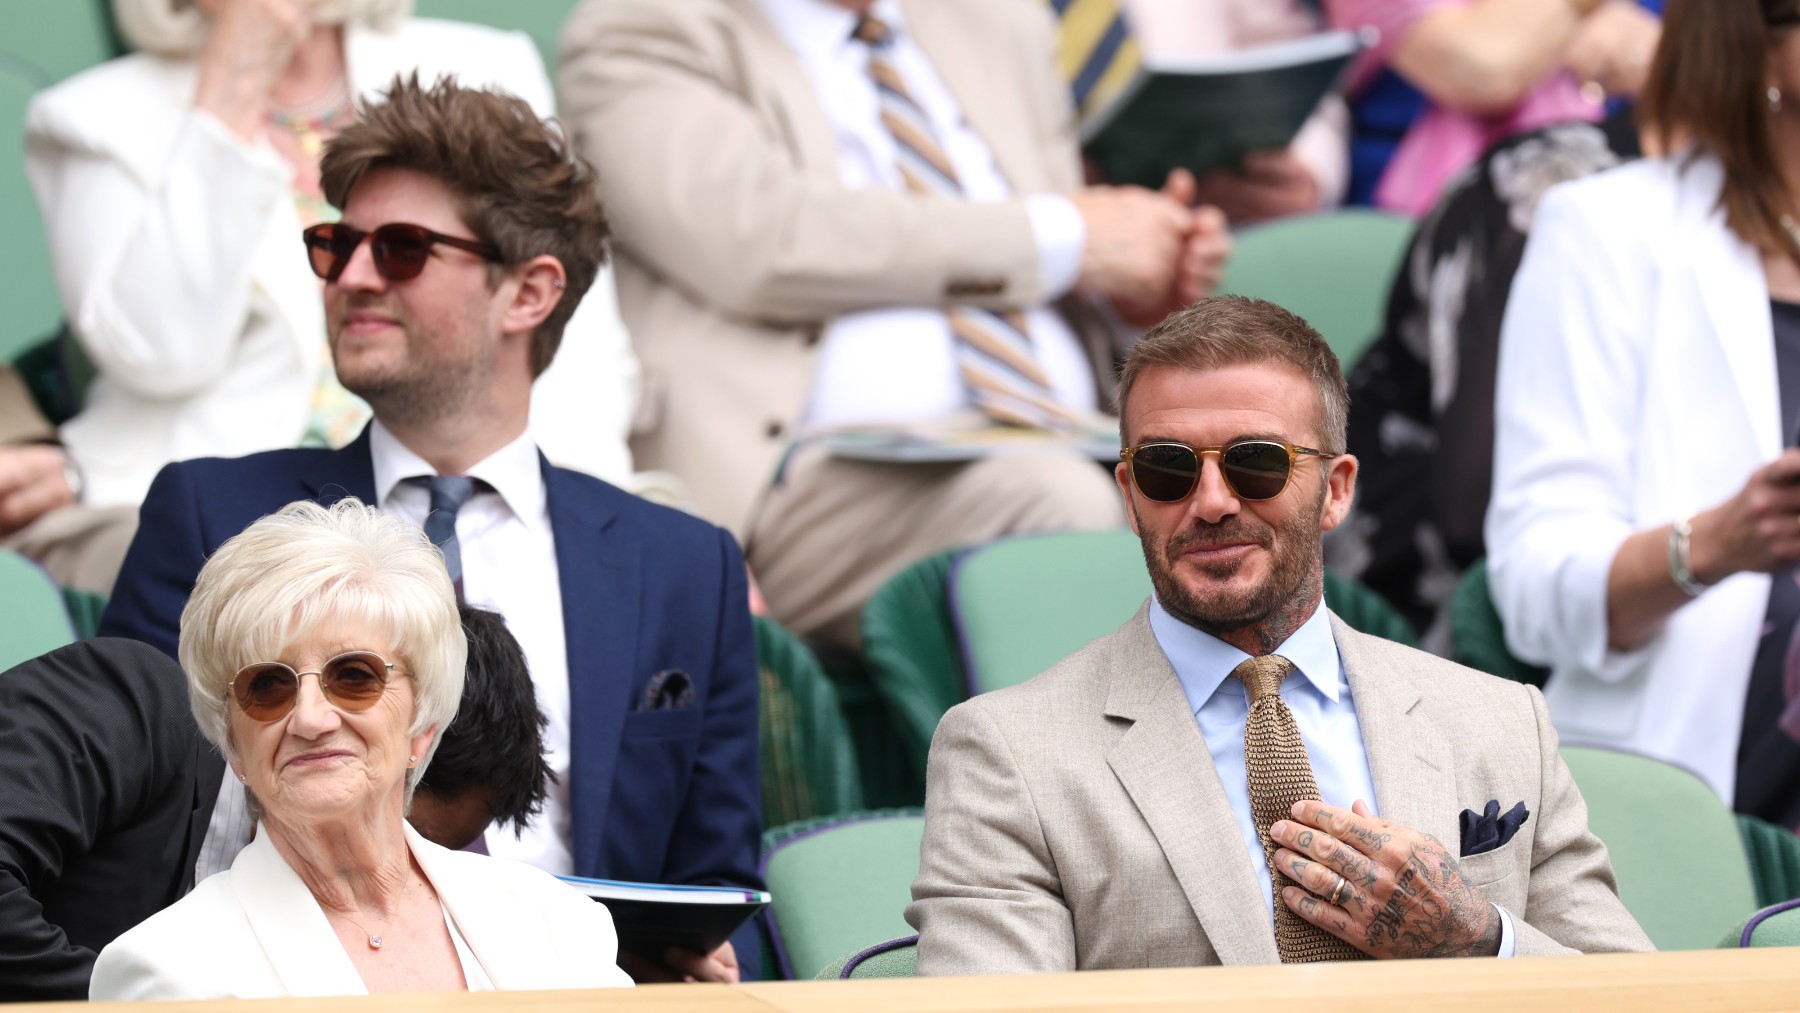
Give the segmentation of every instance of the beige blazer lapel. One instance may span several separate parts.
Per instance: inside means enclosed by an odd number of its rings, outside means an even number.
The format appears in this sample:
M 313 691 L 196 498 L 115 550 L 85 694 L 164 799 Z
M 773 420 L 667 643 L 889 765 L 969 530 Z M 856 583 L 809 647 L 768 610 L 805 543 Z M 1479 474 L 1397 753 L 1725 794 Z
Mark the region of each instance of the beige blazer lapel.
M 1458 814 L 1472 804 L 1456 798 L 1455 746 L 1417 712 L 1427 688 L 1414 671 L 1405 664 L 1405 655 L 1381 650 L 1385 642 L 1356 632 L 1332 613 L 1330 621 L 1352 695 L 1376 794 L 1379 816 L 1436 837 L 1448 848 L 1456 848 L 1460 839 Z
M 1263 964 L 1280 962 L 1267 906 L 1212 760 L 1178 679 L 1149 628 L 1146 606 L 1115 637 L 1105 714 L 1134 722 L 1107 757 L 1109 765 L 1152 830 L 1219 960 L 1226 965 Z
M 257 939 L 288 995 L 299 997 L 365 995 L 367 990 L 313 895 L 269 840 L 266 829 L 259 825 L 255 839 L 239 855 L 232 865 L 230 884 Z
M 935 71 L 958 102 L 968 123 L 987 144 L 1004 178 L 1015 192 L 1028 193 L 1052 189 L 1044 175 L 1045 155 L 1040 149 L 1014 98 L 1017 89 L 1029 85 L 1008 72 L 1020 69 L 1002 58 L 1007 54 L 989 52 L 976 45 L 962 25 L 958 6 L 971 0 L 902 0 L 906 29 L 930 58 Z
M 743 47 L 741 67 L 745 68 L 743 85 L 750 93 L 743 96 L 759 109 L 765 109 L 776 119 L 799 168 L 811 177 L 841 185 L 835 132 L 798 57 L 753 0 L 728 0 L 745 30 L 734 40 Z

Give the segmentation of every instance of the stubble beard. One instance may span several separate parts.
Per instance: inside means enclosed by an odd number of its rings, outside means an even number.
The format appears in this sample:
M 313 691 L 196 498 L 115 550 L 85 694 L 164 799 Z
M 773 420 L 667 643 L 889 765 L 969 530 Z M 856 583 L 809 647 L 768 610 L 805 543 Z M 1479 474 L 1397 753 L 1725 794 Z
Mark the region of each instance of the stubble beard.
M 1159 604 L 1176 619 L 1220 639 L 1241 640 L 1244 633 L 1261 648 L 1260 654 L 1271 653 L 1308 619 L 1322 591 L 1322 532 L 1317 523 L 1327 489 L 1322 486 L 1309 511 L 1299 511 L 1279 529 L 1261 523 L 1252 524 L 1240 513 L 1218 524 L 1199 523 L 1159 543 L 1141 538 L 1146 564 Z M 1252 541 L 1271 553 L 1270 573 L 1259 585 L 1241 590 L 1217 590 L 1202 596 L 1186 587 L 1176 575 L 1176 568 L 1183 564 L 1183 554 L 1194 547 L 1227 541 Z M 1212 579 L 1227 580 L 1245 564 L 1240 560 L 1216 564 L 1184 563 Z M 1138 531 L 1149 530 L 1138 516 Z M 1137 516 L 1135 501 L 1130 507 Z
M 445 418 L 462 414 L 475 404 L 487 365 L 476 361 L 448 363 L 428 361 L 428 357 L 415 351 L 423 343 L 414 338 L 414 322 L 397 308 L 383 305 L 383 311 L 394 315 L 397 325 L 406 336 L 406 350 L 402 363 L 338 372 L 338 382 L 348 391 L 363 399 L 386 425 L 415 429 L 431 427 Z

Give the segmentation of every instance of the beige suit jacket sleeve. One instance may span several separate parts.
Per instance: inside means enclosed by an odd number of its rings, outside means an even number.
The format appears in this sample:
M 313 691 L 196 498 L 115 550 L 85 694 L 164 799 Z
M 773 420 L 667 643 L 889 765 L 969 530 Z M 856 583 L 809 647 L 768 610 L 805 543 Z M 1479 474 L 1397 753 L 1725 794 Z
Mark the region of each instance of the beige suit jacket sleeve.
M 919 933 L 918 974 L 957 975 L 1071 971 L 1077 968 L 1073 919 L 1061 896 L 1060 880 L 1026 782 L 998 724 L 978 708 L 966 705 L 953 708 L 938 725 L 929 753 L 925 827 L 920 869 L 905 916 Z
M 749 319 L 802 322 L 877 305 L 938 303 L 976 282 L 989 293 L 964 293 L 960 300 L 1010 308 L 1044 302 L 1035 241 L 1023 200 L 981 204 L 877 189 L 847 190 L 837 178 L 835 164 L 805 166 L 800 152 L 826 133 L 822 111 L 806 91 L 798 62 L 747 2 L 728 0 L 591 0 L 575 12 L 565 30 L 558 83 L 564 110 L 585 155 L 595 163 L 620 245 L 700 303 Z
M 1560 756 L 1557 736 L 1542 694 L 1535 688 L 1528 689 L 1542 747 L 1542 785 L 1538 810 L 1530 823 L 1535 825 L 1526 911 L 1513 911 L 1517 956 L 1581 953 L 1651 951 L 1654 946 L 1621 902 L 1605 845 L 1589 829 L 1587 808 L 1570 770 Z

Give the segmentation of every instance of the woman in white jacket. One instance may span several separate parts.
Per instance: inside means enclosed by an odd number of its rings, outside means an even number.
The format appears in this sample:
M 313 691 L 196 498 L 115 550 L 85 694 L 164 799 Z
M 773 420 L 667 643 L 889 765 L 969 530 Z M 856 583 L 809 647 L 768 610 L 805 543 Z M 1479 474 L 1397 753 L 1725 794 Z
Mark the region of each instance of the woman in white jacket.
M 1672 154 L 1557 187 L 1543 202 L 1509 301 L 1500 347 L 1494 496 L 1487 519 L 1491 582 L 1513 651 L 1553 669 L 1545 694 L 1564 740 L 1618 745 L 1692 768 L 1738 809 L 1793 827 L 1800 824 L 1800 573 L 1800 248 L 1800 0 L 1670 0 L 1662 40 L 1640 108 L 1647 130 Z
M 343 445 L 360 431 L 367 409 L 337 385 L 331 372 L 318 282 L 308 268 L 299 233 L 304 225 L 336 215 L 318 193 L 318 149 L 399 74 L 446 76 L 519 94 L 545 117 L 553 112 L 551 91 L 536 50 L 526 36 L 474 25 L 410 18 L 411 0 L 112 0 L 121 31 L 139 52 L 85 72 L 39 95 L 27 113 L 27 168 L 46 224 L 59 291 L 74 332 L 98 371 L 83 412 L 62 428 L 61 436 L 84 475 L 89 505 L 136 504 L 163 463 L 202 456 L 231 456 L 302 445 Z M 606 274 L 575 316 L 555 365 L 537 384 L 533 436 L 555 462 L 620 482 L 631 472 L 624 441 L 636 372 Z

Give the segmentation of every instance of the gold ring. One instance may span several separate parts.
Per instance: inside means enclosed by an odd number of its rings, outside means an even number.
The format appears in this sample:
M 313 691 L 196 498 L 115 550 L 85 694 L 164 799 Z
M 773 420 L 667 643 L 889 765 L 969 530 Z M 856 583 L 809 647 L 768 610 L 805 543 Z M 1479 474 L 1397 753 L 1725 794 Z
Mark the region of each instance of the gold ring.
M 1347 880 L 1339 874 L 1337 883 L 1326 897 L 1328 904 L 1334 906 L 1338 906 L 1348 886 Z

